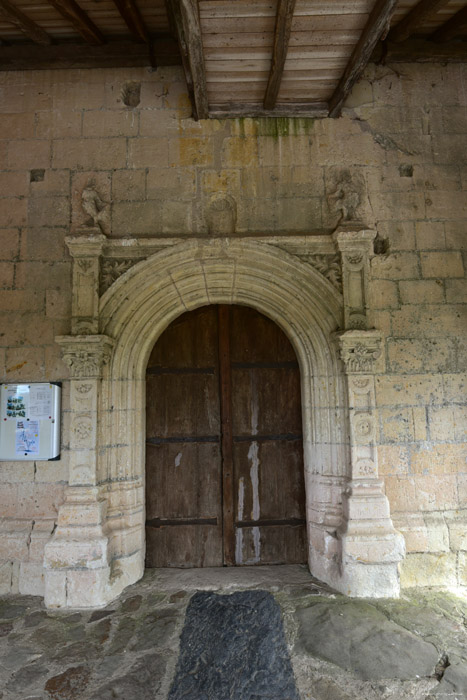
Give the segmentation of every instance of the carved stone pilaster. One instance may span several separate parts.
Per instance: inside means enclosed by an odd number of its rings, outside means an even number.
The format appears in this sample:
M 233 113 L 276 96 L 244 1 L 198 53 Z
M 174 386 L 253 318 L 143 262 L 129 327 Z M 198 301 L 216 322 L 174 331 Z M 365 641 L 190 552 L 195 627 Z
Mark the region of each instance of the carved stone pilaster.
M 72 332 L 76 334 L 89 334 L 98 332 L 99 275 L 99 260 L 106 238 L 98 227 L 66 238 L 66 242 L 73 259 L 72 314 Z
M 378 477 L 376 406 L 374 373 L 382 369 L 382 335 L 378 330 L 362 331 L 350 330 L 337 335 L 340 354 L 346 369 L 350 430 L 351 458 L 349 481 L 344 494 L 343 505 L 344 519 L 338 533 L 342 543 L 342 560 L 344 585 L 350 594 L 373 596 L 377 590 L 379 595 L 398 596 L 400 589 L 397 565 L 404 555 L 404 541 L 402 535 L 395 530 L 390 515 L 389 502 L 384 493 L 384 483 Z
M 333 236 L 342 258 L 342 272 L 345 326 L 346 329 L 359 329 L 364 330 L 368 328 L 367 316 L 368 296 L 368 285 L 370 258 L 373 251 L 373 242 L 376 235 L 375 231 L 366 229 L 358 231 L 337 231 Z
M 111 337 L 100 335 L 85 336 L 58 336 L 55 341 L 61 346 L 64 361 L 70 368 L 71 375 L 70 388 L 69 477 L 64 503 L 59 508 L 58 525 L 53 537 L 46 546 L 44 559 L 46 594 L 46 602 L 49 607 L 59 607 L 66 605 L 72 607 L 102 605 L 106 600 L 110 569 L 109 540 L 106 528 L 107 502 L 100 490 L 98 451 L 99 393 L 103 366 L 110 360 L 113 344 Z M 63 601 L 63 590 L 68 598 Z

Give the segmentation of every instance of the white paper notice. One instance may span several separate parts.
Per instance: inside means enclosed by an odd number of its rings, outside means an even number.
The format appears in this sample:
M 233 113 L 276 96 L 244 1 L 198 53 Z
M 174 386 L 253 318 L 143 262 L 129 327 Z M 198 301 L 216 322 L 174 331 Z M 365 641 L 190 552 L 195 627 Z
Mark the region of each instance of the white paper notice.
M 31 385 L 29 395 L 29 409 L 28 414 L 30 418 L 38 419 L 49 419 L 52 415 L 52 392 L 49 384 L 39 384 L 37 385 Z
M 16 427 L 16 431 L 15 450 L 16 454 L 35 454 L 39 453 L 39 421 L 35 421 L 17 420 Z

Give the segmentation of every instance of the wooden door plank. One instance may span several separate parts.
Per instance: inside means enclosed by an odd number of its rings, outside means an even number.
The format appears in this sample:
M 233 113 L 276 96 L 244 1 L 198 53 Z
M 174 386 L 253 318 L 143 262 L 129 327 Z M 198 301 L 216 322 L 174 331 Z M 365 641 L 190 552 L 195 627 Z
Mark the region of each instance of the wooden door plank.
M 233 455 L 232 410 L 231 387 L 230 342 L 230 325 L 229 321 L 230 313 L 229 305 L 219 305 L 218 310 L 218 319 L 219 327 L 218 331 L 219 343 L 219 375 L 220 397 L 222 466 L 223 500 L 223 531 L 224 553 L 224 564 L 231 566 L 235 564 L 234 533 Z

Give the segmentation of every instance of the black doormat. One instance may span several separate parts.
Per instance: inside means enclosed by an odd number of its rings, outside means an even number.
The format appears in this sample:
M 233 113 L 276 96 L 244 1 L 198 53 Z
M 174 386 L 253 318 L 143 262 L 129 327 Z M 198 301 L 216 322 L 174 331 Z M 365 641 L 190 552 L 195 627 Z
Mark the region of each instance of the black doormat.
M 188 607 L 180 644 L 180 652 L 175 677 L 167 700 L 299 700 L 283 629 L 280 609 L 270 592 L 254 590 L 226 595 L 221 595 L 210 592 L 197 592 L 192 598 Z

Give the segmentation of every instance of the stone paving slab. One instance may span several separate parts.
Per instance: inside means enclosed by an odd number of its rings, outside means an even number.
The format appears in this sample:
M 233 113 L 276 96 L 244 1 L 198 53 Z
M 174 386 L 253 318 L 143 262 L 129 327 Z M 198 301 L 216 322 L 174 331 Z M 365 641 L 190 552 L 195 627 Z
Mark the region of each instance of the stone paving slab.
M 264 599 L 266 590 L 272 595 L 283 620 L 287 649 L 277 653 L 284 664 L 289 654 L 299 700 L 467 700 L 467 600 L 442 591 L 420 589 L 405 591 L 400 600 L 358 601 L 347 599 L 312 579 L 304 566 L 240 569 L 148 571 L 142 580 L 125 591 L 120 598 L 106 608 L 92 611 L 47 611 L 38 597 L 13 596 L 0 599 L 0 700 L 168 700 L 180 658 L 180 641 L 188 606 L 198 591 L 213 591 L 229 598 L 245 589 Z M 278 700 L 273 693 L 275 667 L 270 667 L 271 685 L 263 682 L 260 689 L 240 696 L 232 683 L 228 691 L 215 689 L 203 697 L 194 683 L 181 698 L 188 700 Z M 271 616 L 271 628 L 277 629 L 277 618 Z M 239 639 L 245 645 L 245 630 Z

